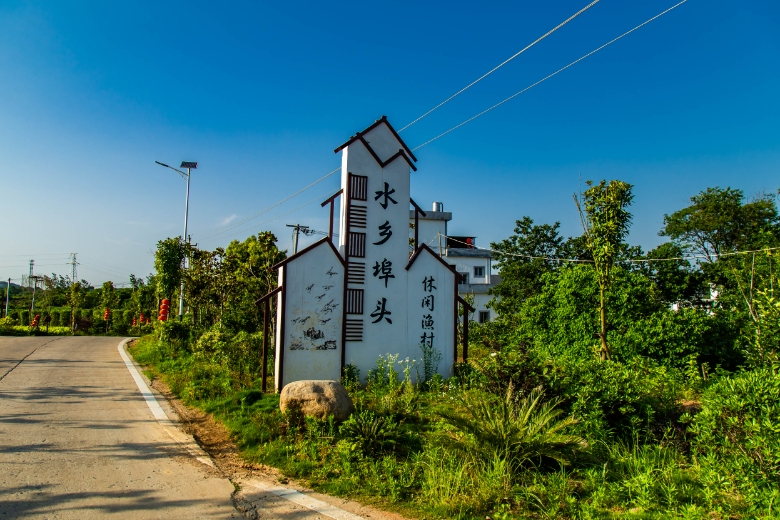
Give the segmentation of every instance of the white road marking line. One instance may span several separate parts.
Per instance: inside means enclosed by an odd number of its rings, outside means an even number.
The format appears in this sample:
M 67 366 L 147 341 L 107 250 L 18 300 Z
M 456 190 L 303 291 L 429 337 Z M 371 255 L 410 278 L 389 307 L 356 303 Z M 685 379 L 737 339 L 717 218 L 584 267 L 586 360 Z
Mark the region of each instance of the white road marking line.
M 126 343 L 133 338 L 128 338 L 119 343 L 118 350 L 124 362 L 135 382 L 145 401 L 155 418 L 173 440 L 181 444 L 201 463 L 214 467 L 214 464 L 209 457 L 195 441 L 192 437 L 180 431 L 176 426 L 174 422 L 170 420 L 136 368 L 133 362 L 126 353 L 125 348 Z
M 183 445 L 201 462 L 210 466 L 214 467 L 213 463 L 205 452 L 195 443 L 193 439 L 176 428 L 174 423 L 169 419 L 131 360 L 125 350 L 125 344 L 133 338 L 128 338 L 119 343 L 118 350 L 123 360 L 151 411 L 155 418 L 172 438 Z M 364 520 L 363 517 L 350 513 L 324 502 L 305 495 L 297 491 L 280 486 L 271 485 L 253 479 L 248 484 L 259 489 L 270 492 L 280 497 L 320 513 L 336 520 Z
M 345 511 L 327 503 L 313 498 L 291 489 L 280 486 L 277 486 L 254 480 L 246 482 L 250 485 L 257 488 L 274 494 L 285 499 L 303 506 L 337 520 L 364 520 L 363 517 Z

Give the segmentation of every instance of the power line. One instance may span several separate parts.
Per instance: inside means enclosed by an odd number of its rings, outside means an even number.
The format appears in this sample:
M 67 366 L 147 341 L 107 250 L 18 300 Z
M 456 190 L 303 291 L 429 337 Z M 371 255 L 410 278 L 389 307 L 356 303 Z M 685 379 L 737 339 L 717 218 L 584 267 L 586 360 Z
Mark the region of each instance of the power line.
M 427 141 L 413 149 L 413 152 L 429 144 L 498 107 L 525 92 L 560 73 L 601 50 L 667 13 L 688 1 L 689 0 L 682 0 L 682 1 L 610 41 L 567 65 L 516 93 L 488 108 L 446 131 Z
M 773 247 L 754 250 L 750 250 L 738 251 L 716 254 L 710 256 L 706 255 L 687 255 L 679 257 L 655 258 L 647 258 L 623 260 L 620 262 L 639 263 L 645 263 L 669 261 L 692 260 L 702 258 L 721 257 L 772 251 L 776 250 L 780 250 L 780 247 Z M 594 263 L 593 260 L 551 257 L 526 255 L 515 253 L 510 253 L 487 248 L 480 247 L 470 244 L 468 248 L 486 251 L 494 253 L 498 255 L 532 259 L 537 259 L 550 261 L 580 263 Z M 441 234 L 447 239 L 467 245 L 463 240 Z
M 339 167 L 305 187 L 255 214 L 242 220 L 231 226 L 211 235 L 202 238 L 201 240 L 205 240 L 225 233 L 250 221 L 282 204 L 324 180 L 342 169 Z
M 431 139 L 413 149 L 417 150 L 433 142 L 483 115 L 569 68 L 658 18 L 687 2 L 687 0 L 683 0 L 678 3 L 630 30 L 624 33 L 571 63 L 496 104 Z M 213 234 L 206 236 L 202 240 L 222 235 L 252 220 L 291 199 L 339 171 L 342 168 L 337 168 L 314 182 L 259 212 Z M 477 80 L 401 129 L 404 130 L 464 91 L 483 79 L 531 46 L 545 38 L 595 4 L 600 0 L 596 0 L 584 8 L 555 28 L 544 35 L 532 44 L 487 73 Z M 286 215 L 311 203 L 312 201 L 282 215 Z
M 323 199 L 334 194 L 339 190 L 333 190 L 325 194 L 319 196 L 295 208 L 270 219 L 260 223 L 252 225 L 251 228 L 246 229 L 256 228 L 266 224 L 300 209 L 312 203 L 317 201 L 321 201 Z M 245 230 L 241 231 L 238 231 L 229 236 L 234 236 L 238 234 L 247 231 Z
M 599 2 L 601 0 L 595 0 L 549 31 L 518 52 L 460 90 L 408 124 L 399 130 L 399 133 L 410 127 L 424 118 L 456 97 L 481 81 L 491 74 L 511 61 L 544 39 L 552 34 Z
M 477 79 L 402 128 L 399 132 L 408 128 L 481 81 L 523 53 L 573 20 L 599 2 L 601 0 L 595 0 L 531 43 Z M 328 174 L 284 199 L 253 215 L 229 227 L 202 238 L 204 240 L 223 234 L 265 213 L 287 201 L 320 182 L 340 170 L 340 167 Z

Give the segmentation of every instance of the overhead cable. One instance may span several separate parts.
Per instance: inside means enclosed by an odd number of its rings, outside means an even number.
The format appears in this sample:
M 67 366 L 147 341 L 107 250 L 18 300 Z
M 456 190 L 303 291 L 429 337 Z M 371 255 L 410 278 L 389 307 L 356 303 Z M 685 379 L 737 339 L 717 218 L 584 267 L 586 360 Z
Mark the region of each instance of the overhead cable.
M 656 258 L 647 258 L 620 260 L 620 262 L 639 263 L 645 263 L 669 261 L 692 260 L 702 258 L 721 257 L 772 251 L 776 250 L 780 250 L 780 247 L 773 247 L 754 250 L 737 251 L 710 255 L 689 255 L 678 257 Z M 510 253 L 487 248 L 479 247 L 468 244 L 459 239 L 442 234 L 441 236 L 453 241 L 469 246 L 464 248 L 470 249 L 474 249 L 491 252 L 498 255 L 560 262 L 583 263 L 594 263 L 593 260 L 564 258 L 540 256 L 526 255 L 515 253 Z
M 410 127 L 450 101 L 481 81 L 491 74 L 499 69 L 541 41 L 552 34 L 599 2 L 601 0 L 595 0 L 534 41 L 510 57 L 457 92 L 446 99 L 411 122 L 399 130 L 399 133 Z
M 558 74 L 644 26 L 683 4 L 689 0 L 683 0 L 678 3 L 630 30 L 617 37 L 571 63 L 496 104 L 442 133 L 416 147 L 412 150 L 417 150 L 433 142 L 483 115 Z M 252 220 L 291 199 L 339 171 L 342 168 L 337 168 L 314 182 L 263 210 L 228 227 L 203 238 L 203 240 L 222 235 Z M 524 49 L 484 75 L 460 91 L 401 129 L 404 130 L 441 106 L 505 64 L 512 59 L 526 50 Z M 532 46 L 573 19 L 586 10 L 593 6 L 596 2 L 594 1 L 558 26 L 530 45 Z M 308 205 L 310 202 L 295 209 Z M 288 214 L 295 210 L 283 214 Z
M 683 4 L 689 0 L 682 0 L 682 1 L 626 32 L 567 65 L 516 93 L 488 108 L 455 126 L 420 145 L 413 149 L 413 152 L 429 144 L 472 121 L 500 106 L 547 80 L 589 57 L 615 42 L 619 40 L 653 21 Z
M 285 198 L 258 212 L 228 227 L 217 232 L 202 238 L 204 240 L 221 235 L 252 220 L 282 204 L 324 180 L 337 172 L 341 170 L 341 166 L 303 188 Z
M 277 219 L 281 217 L 289 214 L 317 201 L 321 201 L 323 199 L 333 195 L 339 191 L 337 190 L 332 190 L 327 193 L 319 196 L 293 209 L 258 224 L 254 224 L 250 227 L 255 228 L 264 225 Z M 247 230 L 245 230 L 234 232 L 231 236 L 234 236 Z

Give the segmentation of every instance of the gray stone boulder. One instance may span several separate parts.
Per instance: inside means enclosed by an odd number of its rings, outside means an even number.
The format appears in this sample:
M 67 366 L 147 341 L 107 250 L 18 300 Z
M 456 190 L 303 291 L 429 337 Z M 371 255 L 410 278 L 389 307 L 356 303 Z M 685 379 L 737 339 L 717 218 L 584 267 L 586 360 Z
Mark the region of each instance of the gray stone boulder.
M 331 415 L 338 421 L 345 421 L 354 410 L 354 405 L 346 390 L 340 382 L 332 380 L 303 380 L 287 384 L 283 389 L 280 398 L 280 408 L 282 412 L 289 411 L 298 411 L 304 415 L 325 419 Z

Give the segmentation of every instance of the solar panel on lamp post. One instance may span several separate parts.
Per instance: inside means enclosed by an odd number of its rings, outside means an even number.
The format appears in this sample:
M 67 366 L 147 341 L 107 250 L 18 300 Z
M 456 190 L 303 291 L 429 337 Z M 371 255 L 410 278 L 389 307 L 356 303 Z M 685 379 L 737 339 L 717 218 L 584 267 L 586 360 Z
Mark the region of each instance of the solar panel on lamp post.
M 185 204 L 184 227 L 183 241 L 187 240 L 188 216 L 188 211 L 190 186 L 191 169 L 197 169 L 198 162 L 182 161 L 180 168 L 185 168 L 187 169 L 186 173 L 183 171 L 158 161 L 154 161 L 160 165 L 169 168 L 179 173 L 186 181 L 186 195 Z M 179 311 L 178 316 L 180 322 L 183 318 L 184 300 L 183 296 L 184 288 L 184 283 L 182 279 L 180 290 L 179 307 Z M 184 261 L 184 268 L 187 268 L 187 258 L 185 254 Z

